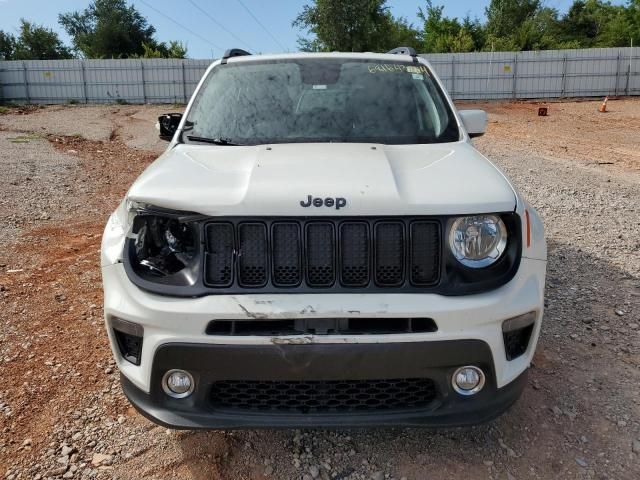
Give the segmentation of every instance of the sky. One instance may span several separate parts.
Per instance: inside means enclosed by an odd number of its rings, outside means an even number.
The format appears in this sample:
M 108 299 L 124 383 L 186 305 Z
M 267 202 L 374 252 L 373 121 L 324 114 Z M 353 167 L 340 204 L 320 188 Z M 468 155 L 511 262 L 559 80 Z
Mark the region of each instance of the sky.
M 133 3 L 136 7 L 156 29 L 156 36 L 159 41 L 179 40 L 186 44 L 189 58 L 218 58 L 227 48 L 240 47 L 254 52 L 269 53 L 297 50 L 297 38 L 305 34 L 290 25 L 308 0 L 128 0 L 129 4 Z M 70 39 L 56 21 L 59 13 L 80 10 L 87 7 L 91 0 L 0 0 L 0 29 L 16 34 L 20 18 L 44 25 L 58 32 L 65 43 L 70 44 Z M 456 1 L 452 0 L 434 0 L 434 4 L 445 4 L 445 15 L 456 17 L 470 16 L 484 19 L 484 10 L 489 0 Z M 411 0 L 387 0 L 394 16 L 407 18 L 413 25 L 418 25 L 417 11 L 421 5 L 424 9 L 425 1 Z M 556 8 L 562 12 L 566 11 L 573 0 L 547 0 L 544 5 Z M 203 9 L 198 11 L 190 1 Z

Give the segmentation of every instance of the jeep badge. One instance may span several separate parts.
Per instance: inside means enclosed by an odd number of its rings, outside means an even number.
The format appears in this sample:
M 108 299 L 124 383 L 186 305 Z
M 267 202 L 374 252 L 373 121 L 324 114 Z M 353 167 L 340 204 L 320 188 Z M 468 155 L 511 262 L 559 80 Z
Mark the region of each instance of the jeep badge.
M 306 201 L 300 201 L 300 205 L 305 208 L 312 206 L 316 207 L 320 207 L 325 206 L 330 208 L 335 206 L 335 209 L 338 210 L 347 205 L 347 200 L 342 197 L 336 197 L 335 199 L 331 197 L 322 198 L 318 197 L 312 197 L 312 195 L 308 195 Z

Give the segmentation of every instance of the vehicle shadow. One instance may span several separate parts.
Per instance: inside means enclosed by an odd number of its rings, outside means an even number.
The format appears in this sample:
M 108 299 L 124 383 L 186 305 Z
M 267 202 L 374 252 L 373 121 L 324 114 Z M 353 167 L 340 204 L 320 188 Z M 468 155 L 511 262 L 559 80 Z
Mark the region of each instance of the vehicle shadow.
M 211 478 L 207 459 L 218 458 L 216 466 L 222 479 L 242 474 L 246 478 L 260 478 L 273 467 L 272 478 L 301 478 L 311 465 L 320 466 L 321 478 L 353 478 L 356 472 L 368 478 L 378 470 L 397 478 L 485 478 L 489 476 L 521 478 L 536 475 L 545 478 L 582 478 L 586 471 L 620 478 L 640 469 L 638 462 L 630 459 L 631 432 L 617 430 L 618 422 L 639 422 L 640 414 L 631 385 L 638 384 L 640 372 L 629 365 L 638 361 L 638 331 L 627 325 L 640 314 L 640 281 L 602 258 L 598 258 L 569 243 L 550 241 L 544 325 L 524 394 L 509 411 L 492 422 L 474 427 L 446 430 L 406 429 L 332 430 L 263 430 L 241 431 L 225 434 L 221 432 L 193 433 L 179 438 L 185 458 L 193 459 L 195 450 L 200 461 L 188 461 L 191 478 Z M 220 435 L 225 435 L 225 450 L 220 452 Z M 624 315 L 615 314 L 620 305 L 625 305 Z M 625 473 L 617 477 L 612 464 Z M 331 468 L 324 473 L 323 463 Z M 296 469 L 297 458 L 302 466 Z

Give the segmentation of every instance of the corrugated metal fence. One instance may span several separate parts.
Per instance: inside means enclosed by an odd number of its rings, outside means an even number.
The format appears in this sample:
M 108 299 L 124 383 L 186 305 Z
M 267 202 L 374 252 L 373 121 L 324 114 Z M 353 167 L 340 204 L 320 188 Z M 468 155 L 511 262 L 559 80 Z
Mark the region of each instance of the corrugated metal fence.
M 454 99 L 511 99 L 577 97 L 613 95 L 640 95 L 640 75 L 637 48 L 608 48 L 527 52 L 492 52 L 422 55 L 430 61 Z M 202 75 L 212 60 L 140 59 L 122 60 L 59 60 L 37 61 L 0 61 L 0 102 L 33 103 L 49 104 L 74 102 L 87 103 L 184 103 L 189 99 Z

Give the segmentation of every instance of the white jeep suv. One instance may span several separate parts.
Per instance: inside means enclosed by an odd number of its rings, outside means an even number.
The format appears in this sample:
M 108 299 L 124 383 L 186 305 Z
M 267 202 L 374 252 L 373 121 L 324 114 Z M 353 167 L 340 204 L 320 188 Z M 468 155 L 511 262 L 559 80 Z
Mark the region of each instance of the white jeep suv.
M 541 220 L 500 171 L 474 148 L 469 138 L 484 133 L 487 114 L 477 110 L 457 111 L 429 63 L 406 47 L 387 53 L 303 53 L 257 56 L 235 49 L 208 67 L 184 113 L 160 116 L 161 137 L 172 139 L 166 151 L 138 178 L 107 223 L 102 245 L 105 323 L 125 392 L 132 404 L 155 423 L 177 428 L 420 426 L 467 425 L 489 420 L 508 408 L 522 392 L 542 322 L 546 248 Z

